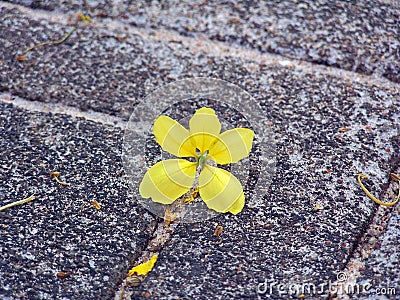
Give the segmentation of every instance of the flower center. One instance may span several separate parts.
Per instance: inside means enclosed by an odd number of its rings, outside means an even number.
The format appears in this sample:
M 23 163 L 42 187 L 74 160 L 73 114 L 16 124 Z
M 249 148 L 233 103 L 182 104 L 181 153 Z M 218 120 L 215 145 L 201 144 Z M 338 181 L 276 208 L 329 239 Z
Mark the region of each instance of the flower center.
M 207 155 L 209 154 L 209 150 L 207 150 L 203 153 L 200 152 L 200 150 L 196 149 L 197 159 L 197 166 L 201 168 L 199 169 L 203 169 L 203 167 L 207 160 Z

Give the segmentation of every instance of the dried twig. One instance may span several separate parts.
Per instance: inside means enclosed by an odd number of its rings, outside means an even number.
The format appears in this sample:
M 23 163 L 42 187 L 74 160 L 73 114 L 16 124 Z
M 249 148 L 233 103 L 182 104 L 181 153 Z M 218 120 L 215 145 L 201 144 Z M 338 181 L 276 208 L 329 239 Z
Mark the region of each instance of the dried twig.
M 0 212 L 5 210 L 14 206 L 20 205 L 31 201 L 35 199 L 35 198 L 34 194 L 29 197 L 22 200 L 17 201 L 6 205 L 1 207 L 0 208 Z
M 46 42 L 40 43 L 32 46 L 28 48 L 22 52 L 22 55 L 24 55 L 28 52 L 34 49 L 42 46 L 49 45 L 60 44 L 67 40 L 77 28 L 75 27 L 61 38 L 59 40 Z

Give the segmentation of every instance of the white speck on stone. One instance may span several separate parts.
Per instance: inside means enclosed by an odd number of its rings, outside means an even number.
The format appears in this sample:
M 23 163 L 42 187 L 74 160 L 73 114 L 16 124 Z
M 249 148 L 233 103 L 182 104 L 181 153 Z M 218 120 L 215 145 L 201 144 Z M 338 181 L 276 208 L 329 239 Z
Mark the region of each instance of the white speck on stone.
M 279 64 L 283 66 L 288 66 L 292 64 L 291 61 L 287 60 L 282 60 L 284 61 L 279 61 Z
M 33 235 L 37 234 L 38 230 L 37 228 L 31 228 L 30 231 L 31 234 Z
M 96 267 L 95 266 L 95 262 L 93 260 L 89 260 L 89 266 L 92 268 Z

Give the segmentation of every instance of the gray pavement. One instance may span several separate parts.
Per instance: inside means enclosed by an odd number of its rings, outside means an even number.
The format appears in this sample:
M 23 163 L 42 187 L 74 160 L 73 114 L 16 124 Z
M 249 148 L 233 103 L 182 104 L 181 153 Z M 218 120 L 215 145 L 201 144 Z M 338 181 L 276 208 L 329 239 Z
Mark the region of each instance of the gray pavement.
M 204 35 L 213 40 L 223 41 L 232 45 L 256 49 L 261 52 L 268 52 L 367 74 L 375 74 L 396 82 L 400 81 L 399 45 L 400 5 L 397 1 L 362 1 L 354 2 L 321 0 L 315 1 L 231 1 L 220 3 L 216 1 L 169 1 L 165 3 L 158 1 L 86 1 L 63 1 L 62 5 L 57 1 L 35 1 L 15 0 L 10 2 L 24 4 L 34 8 L 62 12 L 81 11 L 100 18 L 113 18 L 134 26 L 146 28 L 164 28 L 175 31 L 183 35 L 195 37 Z
M 1 213 L 1 253 L 0 294 L 2 299 L 51 299 L 55 297 L 62 299 L 106 299 L 112 296 L 125 271 L 138 255 L 152 231 L 151 221 L 153 218 L 133 200 L 126 185 L 121 181 L 122 169 L 120 157 L 122 134 L 121 130 L 108 126 L 104 126 L 88 121 L 50 113 L 34 113 L 1 103 L 1 180 L 0 193 L 3 204 L 21 199 L 35 193 L 36 199 L 30 204 L 10 209 Z M 60 185 L 48 175 L 53 171 L 59 171 L 61 179 L 72 185 L 68 186 Z M 57 272 L 72 273 L 68 279 L 61 280 L 56 277 Z M 89 203 L 95 199 L 103 206 L 99 212 Z
M 312 284 L 316 286 L 336 281 L 339 271 L 351 272 L 350 268 L 365 240 L 378 207 L 362 192 L 356 181 L 356 174 L 363 172 L 372 176 L 365 184 L 381 197 L 388 188 L 388 172 L 397 170 L 399 165 L 399 61 L 398 12 L 394 4 L 377 2 L 373 8 L 366 4 L 280 3 L 276 5 L 265 3 L 253 8 L 233 3 L 218 8 L 213 4 L 181 3 L 167 6 L 143 3 L 129 6 L 124 2 L 37 2 L 19 1 L 23 6 L 0 2 L 0 97 L 1 167 L 0 205 L 21 199 L 36 191 L 37 198 L 34 202 L 2 212 L 0 216 L 0 295 L 5 299 L 113 299 L 129 268 L 134 266 L 161 220 L 153 216 L 137 203 L 138 192 L 130 190 L 122 178 L 124 173 L 120 157 L 124 123 L 141 100 L 156 87 L 180 79 L 203 76 L 223 79 L 238 85 L 249 92 L 261 106 L 275 133 L 277 152 L 276 173 L 268 190 L 257 206 L 248 206 L 237 216 L 225 215 L 197 224 L 180 224 L 160 252 L 157 264 L 139 287 L 127 289 L 133 299 L 287 299 L 288 295 L 274 288 L 264 292 L 256 288 L 281 284 Z M 359 283 L 369 282 L 377 289 L 384 280 L 397 289 L 397 294 L 382 299 L 400 299 L 399 268 L 397 264 L 398 210 L 393 208 L 386 211 L 387 222 L 371 254 L 363 258 L 363 268 L 355 280 Z M 75 26 L 79 27 L 65 43 L 40 47 L 26 54 L 27 61 L 16 61 L 23 50 L 36 43 L 58 39 Z M 50 171 L 58 171 L 71 186 L 61 186 L 49 177 Z M 328 299 L 330 292 L 326 289 L 313 295 L 306 293 L 295 298 Z M 91 14 L 92 22 L 85 24 L 75 20 L 78 11 Z M 216 244 L 213 234 L 216 225 L 223 225 L 222 244 Z M 330 297 L 377 298 L 376 294 L 337 295 L 333 292 Z M 99 212 L 88 202 L 97 200 L 104 207 Z M 67 279 L 56 278 L 59 271 L 72 273 Z

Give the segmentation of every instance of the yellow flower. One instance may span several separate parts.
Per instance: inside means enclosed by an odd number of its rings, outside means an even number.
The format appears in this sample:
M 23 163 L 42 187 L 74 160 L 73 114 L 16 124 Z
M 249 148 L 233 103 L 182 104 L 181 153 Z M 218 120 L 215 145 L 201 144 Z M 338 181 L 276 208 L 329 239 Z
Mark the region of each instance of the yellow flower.
M 155 120 L 153 130 L 157 143 L 166 151 L 178 157 L 184 158 L 191 157 L 196 158 L 196 163 L 185 159 L 169 159 L 158 162 L 147 171 L 139 187 L 140 195 L 144 198 L 151 198 L 155 203 L 170 204 L 186 193 L 193 187 L 196 177 L 196 172 L 199 171 L 198 182 L 199 193 L 201 198 L 209 208 L 219 212 L 230 212 L 235 215 L 243 209 L 245 201 L 242 185 L 237 178 L 227 171 L 209 164 L 210 159 L 220 165 L 236 163 L 249 155 L 254 137 L 254 132 L 246 128 L 236 128 L 220 133 L 221 125 L 213 109 L 204 107 L 197 110 L 189 122 L 190 131 L 168 116 L 160 116 Z

